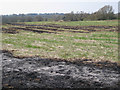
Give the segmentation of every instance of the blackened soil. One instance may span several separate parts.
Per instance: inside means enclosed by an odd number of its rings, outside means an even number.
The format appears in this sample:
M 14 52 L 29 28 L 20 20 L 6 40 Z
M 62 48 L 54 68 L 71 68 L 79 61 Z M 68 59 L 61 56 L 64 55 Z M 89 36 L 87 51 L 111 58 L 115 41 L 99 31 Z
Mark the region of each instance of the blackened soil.
M 32 31 L 32 32 L 43 33 L 54 33 L 56 32 L 52 32 L 48 31 L 50 32 L 46 31 L 43 31 L 29 28 L 17 27 L 13 27 L 9 28 L 2 28 L 2 32 L 4 33 L 8 33 L 13 34 L 19 33 L 19 30 Z
M 98 66 L 90 64 L 83 63 L 83 62 L 79 63 L 75 62 L 75 63 L 64 61 L 48 59 L 41 59 L 40 57 L 36 57 L 22 58 L 23 59 L 13 57 L 11 53 L 4 51 L 2 54 L 3 64 L 2 62 L 3 68 L 3 88 L 81 88 L 102 87 L 107 88 L 105 87 L 114 88 L 120 88 L 120 67 L 115 64 L 110 64 L 114 66 L 110 67 L 104 67 L 108 64 L 106 63 L 105 62 L 102 68 L 101 68 Z M 84 60 L 84 62 L 86 61 L 88 60 Z M 103 64 L 102 62 L 101 66 Z
M 55 34 L 59 32 L 68 31 L 66 32 L 81 33 L 88 33 L 98 31 L 113 31 L 117 32 L 118 31 L 118 27 L 116 26 L 69 26 L 55 25 L 57 24 L 51 25 L 36 25 L 32 24 L 34 25 L 24 24 L 12 23 L 8 25 L 12 26 L 11 27 L 7 29 L 3 28 L 3 32 L 6 33 L 7 33 L 11 32 L 9 33 L 13 32 L 14 34 L 14 31 L 21 30 L 30 31 L 40 33 L 55 33 Z M 69 29 L 70 30 L 65 30 L 65 29 Z M 84 31 L 79 31 L 79 30 L 83 30 Z
M 13 34 L 19 33 L 19 31 L 15 29 L 11 28 L 2 28 L 2 33 L 6 33 Z
M 21 24 L 15 23 L 11 23 L 11 25 L 22 26 L 34 27 L 35 26 L 40 27 L 42 30 L 41 26 L 48 27 L 62 28 L 67 29 L 72 29 L 76 30 L 81 29 L 86 30 L 86 29 L 90 30 L 96 28 L 107 29 L 116 28 L 115 31 L 117 31 L 118 27 L 116 26 L 66 26 L 54 24 L 46 25 L 38 25 L 32 24 L 34 25 L 26 24 Z M 44 27 L 43 29 L 45 29 Z M 114 30 L 113 29 L 113 31 L 114 31 Z

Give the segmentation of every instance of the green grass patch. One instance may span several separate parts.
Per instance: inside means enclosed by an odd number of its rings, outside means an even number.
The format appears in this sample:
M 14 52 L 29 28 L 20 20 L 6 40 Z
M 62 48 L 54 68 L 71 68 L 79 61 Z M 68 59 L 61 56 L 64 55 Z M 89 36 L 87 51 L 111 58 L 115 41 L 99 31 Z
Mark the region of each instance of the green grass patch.
M 43 25 L 48 24 L 56 24 L 60 25 L 73 26 L 103 26 L 101 25 L 110 26 L 118 26 L 118 21 L 116 20 L 111 20 L 109 21 L 68 21 L 70 22 L 66 21 L 62 22 L 48 21 L 34 22 L 24 22 L 27 24 L 39 24 Z
M 88 33 L 78 33 L 66 32 L 62 32 L 58 34 L 42 33 L 37 33 L 26 31 L 20 30 L 20 32 L 16 34 L 11 34 L 3 33 L 2 35 L 2 39 L 3 49 L 11 50 L 15 50 L 14 53 L 14 55 L 21 56 L 33 56 L 37 55 L 42 57 L 40 58 L 58 58 L 63 59 L 82 58 L 97 60 L 103 60 L 118 61 L 118 37 L 118 33 L 116 32 L 111 32 L 107 31 Z M 33 21 L 32 23 L 34 23 Z

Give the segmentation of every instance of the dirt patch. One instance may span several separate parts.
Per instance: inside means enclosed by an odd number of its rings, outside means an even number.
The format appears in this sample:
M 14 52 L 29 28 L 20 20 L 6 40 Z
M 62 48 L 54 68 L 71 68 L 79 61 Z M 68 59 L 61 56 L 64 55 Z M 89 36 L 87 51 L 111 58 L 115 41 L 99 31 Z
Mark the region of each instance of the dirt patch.
M 15 23 L 11 25 L 23 26 L 27 26 L 31 27 L 36 26 L 39 28 L 40 26 L 40 28 L 44 28 L 45 29 L 47 27 L 60 28 L 69 29 L 78 30 L 82 29 L 83 30 L 87 30 L 92 32 L 93 31 L 103 31 L 107 29 L 109 31 L 118 31 L 118 26 L 66 26 L 54 24 L 52 25 L 37 25 L 23 24 L 19 24 Z M 95 30 L 98 29 L 100 30 Z
M 22 30 L 35 32 L 40 33 L 54 33 L 56 32 L 45 31 L 33 29 L 29 28 L 17 27 L 11 27 L 14 28 L 16 30 Z
M 2 33 L 6 33 L 13 34 L 19 33 L 19 31 L 15 29 L 11 28 L 2 28 Z
M 2 54 L 3 61 L 3 88 L 89 88 L 93 87 L 93 88 L 97 87 L 102 88 L 100 87 L 107 88 L 105 87 L 114 88 L 120 88 L 120 67 L 115 64 L 116 63 L 104 62 L 99 62 L 98 64 L 102 65 L 104 67 L 99 67 L 99 65 L 92 64 L 92 62 L 90 63 L 84 63 L 91 60 L 86 59 L 78 62 L 79 61 L 73 62 L 75 63 L 62 60 L 48 59 L 43 59 L 39 57 L 35 57 L 21 58 L 23 59 L 13 57 L 12 53 L 6 52 L 8 51 L 4 51 L 0 54 Z
M 117 32 L 118 31 L 118 27 L 116 26 L 69 26 L 55 25 L 57 24 L 51 25 L 36 25 L 32 24 L 34 25 L 27 24 L 23 24 L 13 23 L 14 24 L 9 24 L 11 27 L 12 28 L 15 30 L 19 30 L 17 29 L 23 30 L 35 32 L 40 33 L 51 33 L 66 32 L 81 33 L 87 33 L 99 31 L 113 31 Z

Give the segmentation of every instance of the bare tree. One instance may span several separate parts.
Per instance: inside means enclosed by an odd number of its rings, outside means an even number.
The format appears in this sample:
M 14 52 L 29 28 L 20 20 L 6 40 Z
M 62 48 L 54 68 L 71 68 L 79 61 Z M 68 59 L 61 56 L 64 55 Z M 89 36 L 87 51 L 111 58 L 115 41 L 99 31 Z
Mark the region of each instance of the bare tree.
M 100 19 L 104 20 L 107 19 L 113 19 L 114 17 L 114 11 L 112 7 L 113 6 L 107 5 L 106 5 L 100 9 L 95 13 L 99 20 Z

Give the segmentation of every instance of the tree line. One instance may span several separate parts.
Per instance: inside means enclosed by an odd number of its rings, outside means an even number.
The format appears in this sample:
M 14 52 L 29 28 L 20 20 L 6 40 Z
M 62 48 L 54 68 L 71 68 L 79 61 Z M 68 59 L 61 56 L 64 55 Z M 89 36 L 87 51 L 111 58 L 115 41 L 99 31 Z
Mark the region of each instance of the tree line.
M 105 6 L 101 8 L 97 11 L 90 14 L 91 13 L 86 13 L 82 11 L 74 13 L 73 11 L 70 13 L 65 13 L 67 14 L 61 13 L 49 13 L 39 14 L 35 13 L 27 14 L 22 14 L 16 15 L 18 14 L 6 15 L 2 15 L 2 22 L 4 23 L 19 22 L 31 22 L 35 21 L 33 22 L 42 21 L 61 21 L 59 20 L 68 21 L 77 21 L 92 20 L 109 20 L 118 19 L 118 14 L 114 14 L 114 12 L 113 7 L 109 5 L 105 5 Z

